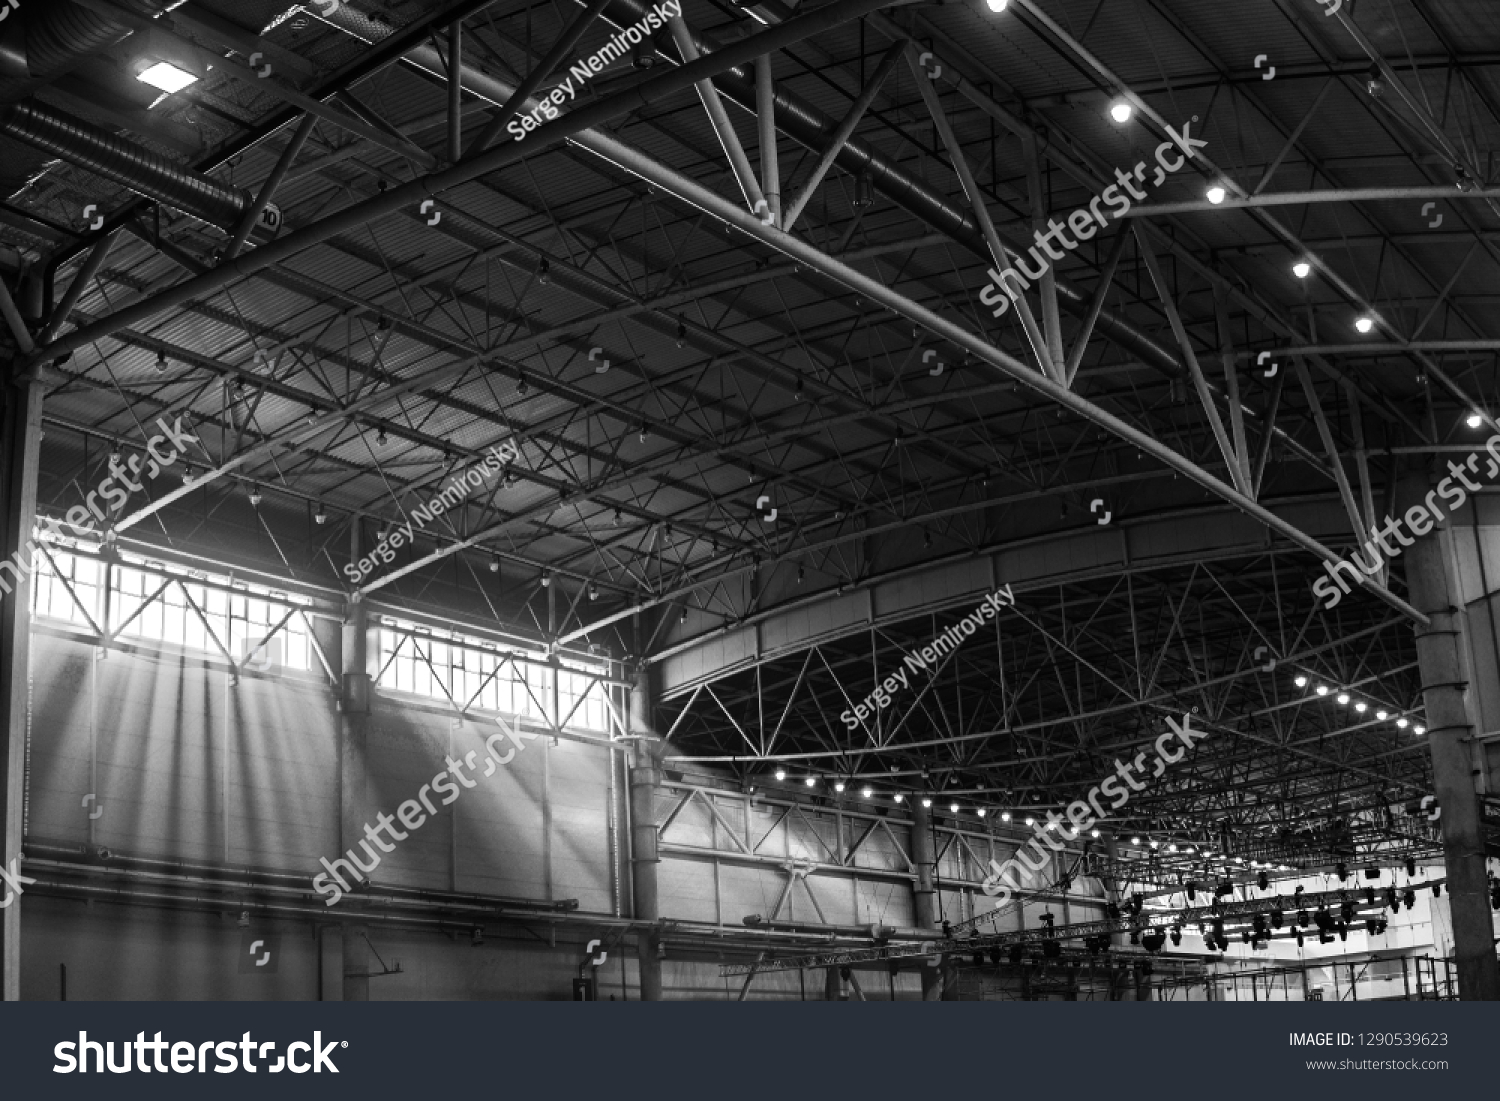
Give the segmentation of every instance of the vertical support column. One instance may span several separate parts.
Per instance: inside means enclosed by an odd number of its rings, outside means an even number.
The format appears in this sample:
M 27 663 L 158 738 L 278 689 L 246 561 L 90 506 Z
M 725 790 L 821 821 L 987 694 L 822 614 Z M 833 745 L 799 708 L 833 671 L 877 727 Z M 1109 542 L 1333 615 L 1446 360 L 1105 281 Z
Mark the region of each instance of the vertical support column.
M 28 564 L 34 561 L 36 550 L 26 551 L 34 527 L 43 389 L 34 376 L 13 377 L 3 393 L 0 414 L 0 558 L 13 559 L 22 567 L 13 590 L 0 597 L 0 704 L 4 709 L 3 743 L 0 747 L 0 860 L 8 871 L 19 866 L 23 830 L 24 754 L 27 731 L 30 615 L 32 586 Z M 17 1001 L 20 995 L 20 930 L 21 900 L 8 884 L 0 883 L 0 901 L 10 900 L 0 912 L 0 1000 Z
M 1445 544 L 1446 523 L 1415 539 L 1405 555 L 1409 600 L 1415 608 L 1430 617 L 1430 626 L 1415 629 L 1436 795 L 1440 805 L 1444 854 L 1461 1000 L 1500 1000 L 1500 968 L 1497 964 L 1489 905 L 1485 852 L 1475 780 L 1473 729 L 1466 698 L 1468 685 L 1461 655 L 1464 625 L 1458 603 L 1459 584 L 1450 547 Z M 1428 494 L 1427 478 L 1408 478 L 1402 482 L 1400 504 L 1414 511 Z
M 635 920 L 658 923 L 661 917 L 658 890 L 657 865 L 660 861 L 655 813 L 655 795 L 663 780 L 661 765 L 662 744 L 651 728 L 651 689 L 648 672 L 643 669 L 637 672 L 630 694 L 629 709 L 630 732 L 635 738 L 634 760 L 630 772 L 630 791 L 632 826 L 632 874 Z M 659 929 L 638 932 L 637 939 L 641 1001 L 660 1001 L 662 996 L 662 973 Z
M 768 205 L 770 224 L 779 228 L 781 224 L 781 211 L 777 138 L 775 123 L 774 92 L 770 54 L 763 54 L 755 60 L 756 93 L 760 162 L 762 189 Z
M 358 851 L 363 837 L 363 825 L 367 820 L 367 737 L 371 698 L 371 679 L 368 669 L 368 617 L 365 603 L 357 598 L 346 606 L 341 643 L 340 758 L 339 762 L 342 851 Z M 343 930 L 343 998 L 352 1001 L 369 1001 L 370 957 L 365 925 L 352 923 Z M 355 515 L 351 523 L 350 559 L 357 562 L 360 555 L 360 519 Z
M 916 928 L 933 929 L 935 916 L 934 899 L 934 872 L 935 862 L 932 838 L 932 825 L 930 809 L 922 804 L 922 796 L 914 795 L 911 802 L 912 812 L 911 856 L 917 874 L 913 909 Z M 920 973 L 924 1000 L 937 1000 L 941 998 L 943 983 L 939 966 L 924 957 Z

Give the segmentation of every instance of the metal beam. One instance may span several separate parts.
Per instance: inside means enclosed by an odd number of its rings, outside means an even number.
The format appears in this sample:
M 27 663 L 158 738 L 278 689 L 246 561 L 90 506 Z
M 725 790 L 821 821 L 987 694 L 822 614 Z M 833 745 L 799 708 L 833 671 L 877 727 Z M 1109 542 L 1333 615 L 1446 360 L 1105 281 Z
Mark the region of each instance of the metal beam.
M 231 260 L 239 253 L 262 214 L 283 182 L 312 132 L 317 122 L 317 117 L 309 112 L 302 119 L 261 188 L 243 216 L 224 252 L 224 260 Z
M 780 176 L 775 121 L 774 90 L 771 55 L 765 54 L 755 60 L 757 107 L 758 150 L 760 161 L 762 191 L 768 204 L 768 213 L 772 225 L 781 226 Z
M 462 93 L 463 41 L 462 20 L 455 20 L 449 27 L 448 39 L 447 136 L 447 159 L 450 164 L 457 164 L 463 159 L 462 133 L 463 122 L 462 109 Z
M 1243 406 L 1241 402 L 1238 373 L 1231 341 L 1225 293 L 1222 287 L 1214 286 L 1215 318 L 1220 347 L 1221 365 L 1224 373 L 1234 453 L 1240 469 L 1240 486 L 1247 493 L 1255 496 L 1255 484 L 1251 476 Z
M 1083 326 L 1076 338 L 1075 345 L 1068 357 L 1065 369 L 1065 385 L 1072 386 L 1106 298 L 1122 255 L 1131 235 L 1122 229 L 1117 235 L 1116 240 L 1101 272 L 1099 282 L 1089 303 Z
M 504 130 L 508 121 L 514 117 L 529 100 L 540 85 L 573 50 L 580 38 L 611 0 L 591 0 L 585 9 L 574 18 L 543 58 L 532 69 L 495 113 L 485 127 L 468 148 L 467 156 L 471 158 L 485 151 Z
M 76 275 L 60 303 L 55 307 L 46 327 L 37 338 L 45 345 L 65 323 L 90 282 L 94 279 L 113 246 L 118 233 L 111 232 L 105 234 L 95 245 Z
M 738 181 L 746 203 L 750 210 L 760 215 L 764 212 L 766 200 L 738 136 L 711 79 L 706 77 L 694 83 L 696 90 L 724 153 Z M 685 65 L 698 60 L 700 56 L 692 34 L 680 15 L 669 18 L 670 29 Z
M 188 302 L 208 296 L 236 280 L 283 261 L 312 246 L 394 212 L 417 209 L 422 201 L 569 140 L 617 163 L 638 163 L 639 152 L 603 133 L 590 131 L 611 119 L 666 99 L 721 71 L 752 61 L 763 52 L 782 48 L 855 19 L 882 6 L 890 6 L 891 0 L 839 0 L 757 33 L 677 69 L 652 76 L 618 91 L 607 99 L 590 102 L 539 128 L 524 142 L 514 142 L 364 200 L 191 280 L 186 280 L 54 342 L 39 354 L 49 360 Z
M 1305 191 L 1262 194 L 1239 198 L 1228 196 L 1217 204 L 1205 199 L 1135 206 L 1122 216 L 1129 218 L 1146 218 L 1188 213 L 1235 209 L 1257 209 L 1278 206 L 1423 199 L 1500 201 L 1500 190 L 1484 190 L 1460 191 L 1452 186 L 1424 185 L 1411 187 L 1350 188 L 1329 188 Z
M 900 58 L 906 42 L 904 36 L 889 47 L 875 70 L 830 139 L 802 190 L 787 209 L 781 228 L 789 232 L 833 164 Z
M 1339 83 L 1336 78 L 1330 77 L 1324 84 L 1312 103 L 1277 154 L 1267 167 L 1251 193 L 1252 197 L 1258 195 L 1263 191 L 1286 156 L 1296 145 L 1304 131 L 1329 91 Z
M 1157 290 L 1213 434 L 1225 461 L 1232 481 L 1240 492 L 1248 495 L 1250 489 L 1238 455 L 1226 432 L 1213 396 L 1204 377 L 1185 327 L 1178 312 L 1169 287 L 1160 269 L 1151 247 L 1140 226 L 1135 228 L 1138 249 Z
M 919 54 L 914 44 L 908 41 L 905 46 L 906 58 L 913 72 L 916 84 L 943 141 L 997 269 L 1004 269 L 1009 265 L 1012 255 L 998 237 L 983 195 L 970 169 L 927 72 L 919 62 Z M 1055 381 L 1062 381 L 1061 365 L 1053 361 L 1047 337 L 1038 326 L 1023 292 L 1016 292 L 1014 304 L 1041 371 Z
M 1292 358 L 1305 396 L 1308 402 L 1325 454 L 1326 459 L 1333 474 L 1354 535 L 1357 543 L 1362 543 L 1368 538 L 1343 465 L 1341 457 L 1324 413 L 1321 403 L 1301 356 Z

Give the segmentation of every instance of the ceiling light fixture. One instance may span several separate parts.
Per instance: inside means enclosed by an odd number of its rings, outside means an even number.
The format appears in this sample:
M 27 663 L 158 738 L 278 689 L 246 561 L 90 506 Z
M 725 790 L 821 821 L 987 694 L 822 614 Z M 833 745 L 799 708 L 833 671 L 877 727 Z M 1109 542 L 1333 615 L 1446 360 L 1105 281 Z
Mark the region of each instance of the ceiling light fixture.
M 1362 334 L 1367 334 L 1372 331 L 1374 324 L 1373 320 L 1367 316 L 1361 316 L 1355 322 L 1355 327 L 1358 332 Z
M 1357 713 L 1364 713 L 1367 709 L 1367 704 L 1362 701 L 1358 701 L 1353 705 Z
M 1339 693 L 1336 698 L 1338 703 L 1341 705 L 1348 705 L 1350 701 L 1350 696 L 1346 693 Z
M 176 93 L 198 81 L 199 76 L 169 61 L 159 60 L 141 69 L 137 74 L 137 80 L 168 94 Z
M 786 772 L 784 768 L 778 767 L 774 773 L 775 779 L 780 782 L 785 780 L 786 776 Z
M 808 776 L 804 781 L 806 786 L 810 788 L 815 786 L 817 781 L 815 777 Z
M 868 799 L 873 797 L 873 788 L 866 786 L 861 789 L 861 797 Z
M 1414 728 L 1414 733 L 1418 736 L 1425 735 L 1426 731 L 1425 727 L 1421 725 L 1416 725 Z
M 1409 724 L 1408 720 L 1403 717 L 1396 720 L 1396 724 L 1399 729 L 1405 729 Z
M 841 780 L 835 781 L 834 787 L 835 791 L 841 793 L 845 790 L 845 783 Z
M 923 808 L 930 808 L 932 804 L 932 800 L 928 797 L 924 797 L 921 801 Z
M 1006 10 L 1008 4 L 1008 0 L 985 0 L 990 11 L 998 14 Z
M 1227 195 L 1226 189 L 1221 186 L 1216 185 L 1207 189 L 1206 196 L 1207 200 L 1212 204 L 1217 205 L 1222 203 Z
M 1305 261 L 1298 261 L 1293 266 L 1293 274 L 1299 279 L 1306 279 L 1311 273 L 1311 265 Z
M 1123 101 L 1117 101 L 1111 106 L 1110 111 L 1111 118 L 1118 124 L 1123 124 L 1129 121 L 1133 113 L 1133 107 L 1130 103 Z
M 1466 419 L 1466 423 L 1469 428 L 1479 428 L 1483 422 L 1483 418 L 1479 412 L 1473 412 Z
M 1316 694 L 1321 697 L 1329 694 L 1330 690 L 1327 686 L 1319 684 L 1316 688 Z
M 1307 686 L 1308 678 L 1304 675 L 1300 675 L 1295 678 L 1294 683 L 1299 688 Z

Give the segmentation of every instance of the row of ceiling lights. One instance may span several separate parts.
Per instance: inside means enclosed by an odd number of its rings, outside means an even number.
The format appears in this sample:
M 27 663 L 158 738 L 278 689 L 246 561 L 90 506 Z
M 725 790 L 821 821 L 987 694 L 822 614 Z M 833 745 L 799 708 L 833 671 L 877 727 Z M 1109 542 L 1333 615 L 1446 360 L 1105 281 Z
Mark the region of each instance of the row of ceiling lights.
M 869 784 L 860 787 L 860 797 L 867 799 L 875 799 L 878 793 Z M 843 779 L 835 779 L 831 785 L 835 792 L 841 794 L 845 792 L 848 786 Z M 774 772 L 774 778 L 779 782 L 786 782 L 788 775 L 786 769 L 778 767 Z M 809 775 L 804 778 L 803 783 L 808 788 L 816 787 L 820 781 L 820 777 Z M 963 806 L 954 800 L 947 805 L 950 813 L 957 815 L 963 813 Z M 893 802 L 900 804 L 904 803 L 907 797 L 906 793 L 897 791 L 891 795 Z M 924 808 L 932 808 L 934 800 L 932 796 L 919 796 L 921 804 Z M 1008 811 L 1001 811 L 997 816 L 1001 822 L 1010 823 L 1013 815 Z M 987 818 L 989 813 L 987 808 L 979 807 L 974 809 L 975 815 L 980 818 Z M 1036 821 L 1035 816 L 1027 815 L 1024 819 L 1024 824 L 1029 827 L 1034 825 Z M 1100 836 L 1100 832 L 1096 828 L 1090 835 L 1096 838 Z
M 1340 706 L 1352 706 L 1357 713 L 1362 715 L 1370 710 L 1370 705 L 1363 700 L 1356 699 L 1347 691 L 1334 689 L 1325 684 L 1319 683 L 1312 688 L 1318 698 L 1332 696 Z M 1293 681 L 1297 688 L 1307 688 L 1311 682 L 1307 676 L 1299 674 Z M 1377 708 L 1374 713 L 1375 720 L 1383 722 L 1391 718 L 1390 713 L 1382 708 Z M 1396 726 L 1403 730 L 1412 725 L 1405 716 L 1397 716 L 1394 721 Z M 1426 727 L 1419 724 L 1414 726 L 1414 733 L 1419 736 L 1426 734 Z

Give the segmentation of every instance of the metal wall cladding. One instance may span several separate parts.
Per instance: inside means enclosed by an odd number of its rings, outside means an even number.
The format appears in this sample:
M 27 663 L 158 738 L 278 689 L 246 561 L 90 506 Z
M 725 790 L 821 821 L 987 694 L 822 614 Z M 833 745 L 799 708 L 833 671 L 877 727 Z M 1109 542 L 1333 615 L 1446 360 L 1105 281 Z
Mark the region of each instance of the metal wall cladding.
M 313 869 L 320 855 L 333 854 L 338 842 L 337 776 L 333 704 L 316 689 L 284 680 L 244 680 L 231 691 L 223 672 L 207 670 L 197 656 L 111 654 L 109 661 L 96 661 L 94 647 L 40 635 L 33 636 L 33 740 L 28 792 L 29 835 L 77 842 L 88 841 L 89 814 L 102 802 L 105 812 L 94 822 L 96 843 L 131 855 Z M 97 732 L 97 779 L 93 788 L 89 780 L 90 707 Z

